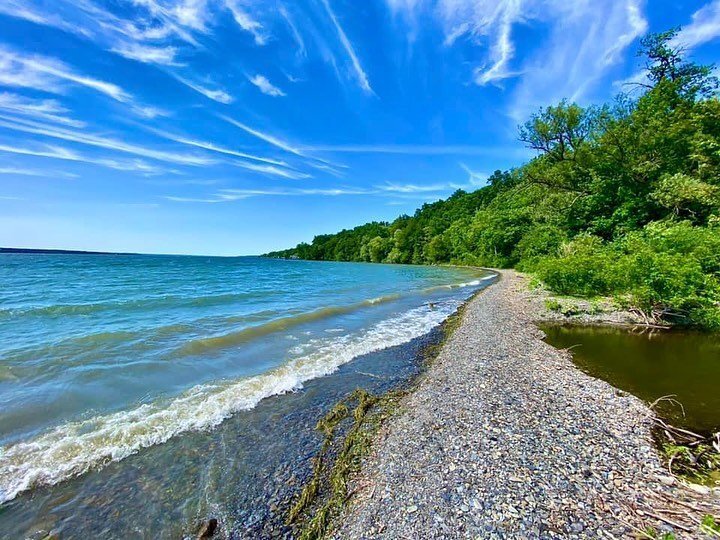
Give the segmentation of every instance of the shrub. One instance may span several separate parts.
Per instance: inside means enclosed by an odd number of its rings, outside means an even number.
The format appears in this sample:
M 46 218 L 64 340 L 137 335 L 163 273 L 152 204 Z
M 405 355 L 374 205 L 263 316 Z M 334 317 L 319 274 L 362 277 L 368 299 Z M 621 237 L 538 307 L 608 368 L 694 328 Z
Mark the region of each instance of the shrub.
M 540 259 L 534 265 L 535 274 L 552 290 L 561 294 L 588 296 L 611 295 L 618 297 L 624 306 L 640 310 L 651 319 L 710 328 L 720 328 L 720 239 L 715 228 L 698 228 L 686 222 L 651 223 L 644 229 L 612 243 L 605 243 L 597 237 L 582 235 L 561 247 L 558 257 L 547 256 Z
M 539 278 L 552 290 L 560 294 L 587 296 L 608 295 L 621 288 L 620 283 L 622 276 L 618 275 L 613 250 L 607 247 L 600 238 L 589 235 L 581 235 L 574 240 L 563 245 L 560 250 L 560 255 L 556 257 L 549 256 L 539 259 L 534 265 L 534 270 Z

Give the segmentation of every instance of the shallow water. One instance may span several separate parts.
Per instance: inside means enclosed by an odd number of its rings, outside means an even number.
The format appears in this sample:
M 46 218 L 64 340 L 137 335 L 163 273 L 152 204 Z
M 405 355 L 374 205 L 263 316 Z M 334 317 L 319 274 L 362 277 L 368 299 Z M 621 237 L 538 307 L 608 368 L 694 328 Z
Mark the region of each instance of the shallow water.
M 261 538 L 280 528 L 282 508 L 310 469 L 308 460 L 320 444 L 312 426 L 333 403 L 359 386 L 380 392 L 402 384 L 418 371 L 419 350 L 436 336 L 433 330 L 476 290 L 490 283 L 488 274 L 468 269 L 290 261 L 244 258 L 59 255 L 0 255 L 0 494 L 6 502 L 0 506 L 0 537 L 40 537 L 53 530 L 64 537 L 174 538 L 191 533 L 196 522 L 211 515 L 220 519 L 223 535 L 236 537 Z
M 548 343 L 558 348 L 572 348 L 573 359 L 578 366 L 589 374 L 607 381 L 614 386 L 631 393 L 650 403 L 663 396 L 672 395 L 683 405 L 684 411 L 679 407 L 667 402 L 658 403 L 658 411 L 676 425 L 701 433 L 710 433 L 720 430 L 720 336 L 716 334 L 676 331 L 631 331 L 612 327 L 544 325 L 540 327 L 546 334 Z

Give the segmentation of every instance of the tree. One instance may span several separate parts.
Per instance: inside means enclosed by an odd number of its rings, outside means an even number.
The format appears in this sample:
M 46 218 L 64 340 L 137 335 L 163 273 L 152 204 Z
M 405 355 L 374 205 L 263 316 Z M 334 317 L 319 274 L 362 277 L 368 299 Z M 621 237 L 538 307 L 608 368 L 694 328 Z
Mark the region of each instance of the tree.
M 621 95 L 612 105 L 584 108 L 567 101 L 538 110 L 519 130 L 519 139 L 539 154 L 527 163 L 508 172 L 494 171 L 486 185 L 472 192 L 458 190 L 445 200 L 424 204 L 412 216 L 402 215 L 391 223 L 370 223 L 332 235 L 321 235 L 279 255 L 331 260 L 426 264 L 459 263 L 492 266 L 514 266 L 533 273 L 555 292 L 577 295 L 613 295 L 618 302 L 641 311 L 656 322 L 670 321 L 720 329 L 720 100 L 716 97 L 717 82 L 708 66 L 700 66 L 686 60 L 678 43 L 678 32 L 674 30 L 645 37 L 641 48 L 647 59 L 647 81 L 640 96 Z
M 597 110 L 592 108 L 585 109 L 574 103 L 569 103 L 564 99 L 559 105 L 540 109 L 538 113 L 532 115 L 530 119 L 519 128 L 519 139 L 529 148 L 543 153 L 556 162 L 572 159 L 574 154 L 588 138 L 593 131 L 597 115 Z
M 645 85 L 649 88 L 665 82 L 670 82 L 676 87 L 679 94 L 687 98 L 706 97 L 713 95 L 718 90 L 718 79 L 712 75 L 714 65 L 698 65 L 685 59 L 685 52 L 679 41 L 679 27 L 660 33 L 649 34 L 641 40 L 641 47 L 638 54 L 646 58 L 646 75 L 653 85 Z

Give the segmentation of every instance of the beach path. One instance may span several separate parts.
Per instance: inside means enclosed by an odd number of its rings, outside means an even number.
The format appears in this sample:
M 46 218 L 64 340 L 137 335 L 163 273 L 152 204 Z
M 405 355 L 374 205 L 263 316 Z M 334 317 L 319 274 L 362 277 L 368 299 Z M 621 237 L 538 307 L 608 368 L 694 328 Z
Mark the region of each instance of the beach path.
M 352 482 L 353 496 L 333 538 L 407 538 L 629 538 L 651 525 L 659 530 L 670 525 L 647 514 L 662 501 L 681 499 L 686 491 L 663 467 L 652 442 L 650 411 L 641 401 L 581 372 L 573 365 L 567 352 L 559 351 L 542 341 L 542 332 L 532 323 L 543 308 L 528 291 L 526 279 L 513 271 L 502 271 L 500 282 L 482 292 L 467 305 L 460 324 L 400 411 L 383 427 L 359 477 Z M 673 528 L 678 538 L 697 538 L 696 533 L 683 531 L 682 526 Z

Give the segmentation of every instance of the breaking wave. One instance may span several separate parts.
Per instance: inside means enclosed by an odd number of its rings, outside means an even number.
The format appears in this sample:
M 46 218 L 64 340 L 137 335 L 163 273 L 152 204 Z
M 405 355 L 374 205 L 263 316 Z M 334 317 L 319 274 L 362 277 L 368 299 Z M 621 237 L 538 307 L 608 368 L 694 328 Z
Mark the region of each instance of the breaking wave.
M 33 439 L 0 448 L 0 503 L 13 499 L 21 492 L 42 485 L 52 485 L 112 462 L 121 460 L 145 448 L 163 443 L 184 432 L 206 430 L 216 426 L 235 413 L 254 408 L 263 398 L 298 390 L 306 381 L 329 374 L 359 356 L 405 343 L 426 333 L 439 324 L 458 308 L 461 300 L 445 300 L 431 307 L 422 306 L 380 322 L 356 335 L 330 337 L 323 341 L 310 353 L 292 359 L 283 365 L 259 375 L 227 382 L 196 386 L 175 398 L 141 405 L 133 409 L 61 425 Z

